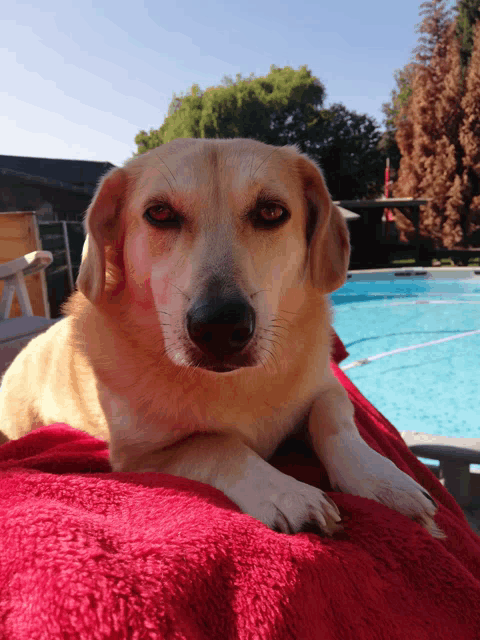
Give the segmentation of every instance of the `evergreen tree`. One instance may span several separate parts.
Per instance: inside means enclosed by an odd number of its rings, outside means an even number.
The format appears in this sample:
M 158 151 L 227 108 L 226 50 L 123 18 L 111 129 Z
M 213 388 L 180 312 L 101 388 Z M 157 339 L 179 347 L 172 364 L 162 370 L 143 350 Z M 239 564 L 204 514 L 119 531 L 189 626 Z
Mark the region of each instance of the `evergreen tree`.
M 463 150 L 459 142 L 459 128 L 463 117 L 462 104 L 463 85 L 460 49 L 457 39 L 454 37 L 456 25 L 452 24 L 446 37 L 447 41 L 447 50 L 443 69 L 439 68 L 443 84 L 439 88 L 439 97 L 436 104 L 436 112 L 437 124 L 440 134 L 437 145 L 433 179 L 433 199 L 430 205 L 435 215 L 442 218 L 442 230 L 441 235 L 442 243 L 446 248 L 451 248 L 463 241 L 464 235 L 462 223 L 466 214 L 459 205 L 462 194 L 462 182 L 460 176 L 462 165 Z
M 413 191 L 410 195 L 417 197 L 422 196 L 428 198 L 433 198 L 433 167 L 436 160 L 437 125 L 435 114 L 435 105 L 437 98 L 437 85 L 438 79 L 435 72 L 435 67 L 429 66 L 419 70 L 415 76 L 411 101 L 411 116 L 413 127 L 413 147 L 410 162 L 413 166 L 416 180 L 413 184 Z M 420 217 L 420 232 L 422 236 L 429 238 L 437 245 L 439 241 L 441 225 L 441 220 L 436 218 L 431 205 L 421 208 Z M 402 162 L 399 173 L 399 181 L 402 175 Z
M 459 0 L 456 9 L 457 14 L 456 23 L 456 33 L 460 46 L 460 51 L 462 71 L 464 75 L 469 63 L 473 48 L 475 25 L 480 19 L 480 0 Z
M 385 131 L 382 135 L 379 145 L 379 149 L 385 157 L 389 157 L 391 162 L 392 172 L 392 179 L 396 179 L 401 157 L 401 152 L 397 143 L 396 136 L 397 130 L 399 123 L 405 121 L 405 113 L 412 91 L 412 83 L 416 68 L 415 63 L 408 63 L 403 69 L 394 71 L 394 76 L 396 87 L 392 90 L 390 102 L 382 104 L 382 111 L 384 115 L 384 121 Z M 400 119 L 400 112 L 402 112 L 402 116 Z
M 439 102 L 439 96 L 444 90 L 446 76 L 455 54 L 449 52 L 448 43 L 452 36 L 452 23 L 449 19 L 450 13 L 443 0 L 432 0 L 421 5 L 423 19 L 417 30 L 422 34 L 419 45 L 415 51 L 416 55 L 407 105 L 401 109 L 397 118 L 397 143 L 402 154 L 397 182 L 394 186 L 394 194 L 399 197 L 425 197 L 431 200 L 427 206 L 421 208 L 419 226 L 424 244 L 442 245 L 443 210 L 449 191 L 453 184 L 457 163 L 455 145 L 452 149 L 451 129 L 456 127 L 453 123 L 446 133 L 444 129 L 450 117 L 458 125 L 458 114 L 447 111 L 454 102 L 452 91 L 445 98 L 444 104 Z M 413 226 L 404 216 L 396 215 L 401 238 L 412 237 Z M 449 78 L 447 85 L 454 84 L 454 80 Z M 441 185 L 442 176 L 448 181 Z
M 424 17 L 422 21 L 416 28 L 416 32 L 422 34 L 419 39 L 419 44 L 414 50 L 416 60 L 420 65 L 428 66 L 438 45 L 445 41 L 446 32 L 452 22 L 451 18 L 452 10 L 446 8 L 446 0 L 430 0 L 423 2 L 420 6 L 420 15 Z
M 445 0 L 433 0 L 428 2 L 423 2 L 420 7 L 420 14 L 424 18 L 416 27 L 416 32 L 420 33 L 419 44 L 413 51 L 413 59 L 403 69 L 394 71 L 396 87 L 392 90 L 390 101 L 381 105 L 384 116 L 385 131 L 382 137 L 379 147 L 384 155 L 389 156 L 392 162 L 394 178 L 398 176 L 397 170 L 402 156 L 396 140 L 397 128 L 400 122 L 403 123 L 406 115 L 406 108 L 412 94 L 414 77 L 418 69 L 429 66 L 436 47 L 444 38 L 446 30 L 451 22 L 451 9 L 446 9 Z
M 412 197 L 418 194 L 418 185 L 420 181 L 420 174 L 416 166 L 413 161 L 413 150 L 414 132 L 411 114 L 411 102 L 409 101 L 401 107 L 396 119 L 396 128 L 395 137 L 401 156 L 400 165 L 397 174 L 397 179 L 394 183 L 393 188 L 393 197 Z M 415 234 L 415 229 L 414 225 L 405 213 L 396 209 L 395 222 L 399 235 L 400 241 L 406 242 Z
M 464 115 L 459 134 L 459 138 L 464 152 L 463 161 L 464 170 L 462 180 L 464 190 L 465 204 L 467 211 L 465 218 L 464 229 L 467 241 L 472 244 L 480 244 L 480 21 L 476 27 L 473 49 L 467 73 L 465 94 L 462 101 L 462 106 Z

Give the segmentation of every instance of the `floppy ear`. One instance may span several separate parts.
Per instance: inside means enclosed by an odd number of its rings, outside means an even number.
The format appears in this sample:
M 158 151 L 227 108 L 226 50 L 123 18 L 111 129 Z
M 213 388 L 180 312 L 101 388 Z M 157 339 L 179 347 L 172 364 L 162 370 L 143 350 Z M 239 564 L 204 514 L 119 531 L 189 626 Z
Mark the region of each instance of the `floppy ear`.
M 84 222 L 86 237 L 82 253 L 82 260 L 76 284 L 79 290 L 94 304 L 99 301 L 105 289 L 106 267 L 105 251 L 107 246 L 115 243 L 115 239 L 118 234 L 118 219 L 120 210 L 126 190 L 126 172 L 122 169 L 115 168 L 108 172 L 102 179 L 87 212 Z
M 311 159 L 302 154 L 299 158 L 299 169 L 303 181 L 304 195 L 306 201 L 307 217 L 306 233 L 309 246 L 309 263 L 311 278 L 314 286 L 325 294 L 331 293 L 343 285 L 346 279 L 350 256 L 350 247 L 348 227 L 339 209 L 332 201 L 320 169 Z

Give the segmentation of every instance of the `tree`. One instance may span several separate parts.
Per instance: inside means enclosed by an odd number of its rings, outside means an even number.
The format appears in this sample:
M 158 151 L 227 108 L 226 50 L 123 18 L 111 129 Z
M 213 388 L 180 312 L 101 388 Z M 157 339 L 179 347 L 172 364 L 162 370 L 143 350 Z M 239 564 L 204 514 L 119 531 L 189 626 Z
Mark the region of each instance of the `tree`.
M 422 35 L 419 46 L 415 49 L 416 59 L 411 75 L 411 87 L 406 104 L 401 109 L 397 118 L 397 143 L 402 155 L 397 182 L 394 186 L 394 194 L 398 197 L 426 197 L 430 199 L 429 205 L 421 208 L 419 230 L 426 243 L 441 246 L 442 240 L 443 212 L 449 191 L 452 187 L 457 165 L 455 144 L 452 139 L 453 131 L 458 128 L 459 87 L 454 90 L 455 80 L 450 76 L 446 86 L 446 78 L 453 63 L 454 54 L 449 52 L 448 44 L 452 37 L 452 25 L 448 22 L 449 12 L 445 8 L 445 1 L 433 0 L 421 4 L 423 21 L 417 28 Z M 413 226 L 406 216 L 396 215 L 401 238 L 406 239 L 413 231 Z M 455 107 L 455 95 L 457 111 L 449 112 L 450 107 Z M 444 101 L 438 100 L 441 93 L 445 93 Z M 453 123 L 449 129 L 447 123 L 450 118 Z M 447 84 L 450 92 L 445 94 Z
M 456 24 L 456 33 L 460 46 L 460 50 L 462 73 L 464 76 L 468 66 L 473 49 L 475 26 L 480 19 L 480 0 L 459 0 L 455 9 L 457 13 Z
M 441 0 L 432 0 L 421 5 L 423 20 L 417 29 L 422 35 L 409 76 L 396 74 L 397 89 L 392 92 L 392 100 L 384 106 L 388 136 L 394 135 L 401 157 L 397 181 L 394 186 L 395 196 L 427 196 L 431 202 L 420 211 L 420 233 L 434 245 L 451 247 L 461 244 L 480 244 L 480 52 L 480 34 L 474 37 L 476 24 L 480 29 L 480 0 L 458 0 L 455 20 L 450 18 L 450 12 Z M 408 239 L 413 234 L 413 226 L 405 216 L 397 212 L 397 223 L 401 239 Z M 399 96 L 403 88 L 403 101 Z
M 376 197 L 382 189 L 384 160 L 378 148 L 380 133 L 377 123 L 368 116 L 350 111 L 340 104 L 334 104 L 322 112 L 322 116 L 309 131 L 309 138 L 304 150 L 321 164 L 330 191 L 334 199 L 358 199 L 368 197 Z
M 465 235 L 470 243 L 480 243 L 480 20 L 476 28 L 474 43 L 466 80 L 465 94 L 462 101 L 463 119 L 459 133 L 459 139 L 464 152 L 463 161 L 464 170 L 462 183 L 464 188 L 465 205 L 467 210 L 464 226 Z
M 225 76 L 221 86 L 209 88 L 202 93 L 197 86 L 192 87 L 190 95 L 180 97 L 174 96 L 168 115 L 160 129 L 140 132 L 135 139 L 140 153 L 177 138 L 186 137 L 243 137 L 252 138 L 269 143 L 284 144 L 304 138 L 307 130 L 315 121 L 323 106 L 325 91 L 323 84 L 304 66 L 297 71 L 290 67 L 278 68 L 272 65 L 269 75 L 257 78 L 252 74 L 246 79 L 237 74 L 236 82 Z
M 190 94 L 178 97 L 175 94 L 169 107 L 168 114 L 163 125 L 158 129 L 150 129 L 149 133 L 141 130 L 134 139 L 137 146 L 137 153 L 141 154 L 147 151 L 176 138 L 193 137 L 200 137 L 200 121 L 202 113 L 203 95 L 198 85 L 193 85 L 190 90 Z M 165 126 L 168 122 L 168 128 Z
M 290 67 L 279 68 L 272 65 L 268 76 L 243 78 L 238 74 L 235 81 L 225 76 L 221 85 L 202 91 L 195 85 L 188 95 L 174 96 L 167 117 L 161 127 L 148 133 L 141 131 L 135 138 L 139 154 L 177 138 L 187 137 L 204 138 L 252 138 L 273 145 L 298 144 L 302 151 L 307 152 L 323 166 L 328 185 L 335 198 L 357 198 L 378 192 L 382 176 L 381 155 L 377 148 L 380 137 L 378 125 L 370 117 L 350 112 L 341 105 L 334 105 L 328 109 L 324 109 L 325 88 L 305 65 L 296 71 Z
M 396 179 L 398 169 L 402 155 L 396 140 L 397 129 L 400 118 L 400 111 L 404 115 L 406 109 L 412 92 L 412 83 L 416 68 L 415 63 L 408 63 L 403 69 L 394 71 L 394 77 L 396 84 L 396 88 L 392 89 L 390 102 L 384 103 L 382 109 L 384 116 L 384 121 L 385 131 L 382 135 L 379 144 L 379 148 L 383 155 L 390 158 L 392 169 L 392 179 Z
M 461 60 L 459 43 L 455 36 L 455 25 L 452 23 L 446 35 L 447 48 L 445 57 L 439 61 L 442 68 L 438 72 L 442 79 L 435 111 L 439 135 L 436 145 L 436 160 L 433 171 L 432 186 L 433 199 L 430 205 L 435 216 L 442 219 L 441 239 L 444 246 L 450 249 L 464 240 L 464 232 L 462 225 L 465 214 L 460 203 L 462 194 L 462 182 L 461 177 L 463 151 L 459 141 L 459 130 L 463 115 L 461 104 L 463 91 L 463 84 Z
M 415 75 L 419 68 L 424 68 L 429 66 L 436 47 L 444 38 L 446 30 L 450 22 L 451 9 L 445 9 L 445 0 L 434 0 L 429 2 L 424 2 L 420 7 L 423 20 L 416 27 L 416 31 L 421 34 L 418 46 L 413 50 L 414 58 L 403 69 L 394 71 L 394 79 L 397 86 L 392 90 L 390 101 L 382 105 L 382 110 L 385 116 L 384 121 L 385 131 L 380 142 L 380 149 L 384 155 L 390 157 L 393 169 L 392 176 L 396 179 L 402 155 L 397 143 L 396 136 L 398 126 L 402 127 L 405 122 L 408 104 L 413 90 L 413 82 Z
M 414 50 L 415 58 L 418 63 L 425 66 L 430 65 L 433 56 L 437 47 L 445 41 L 446 32 L 452 21 L 451 17 L 452 9 L 446 9 L 446 0 L 430 0 L 423 2 L 420 6 L 420 14 L 423 18 L 422 22 L 416 26 L 416 32 L 422 34 L 419 38 L 419 44 Z
M 410 112 L 412 107 L 409 101 L 401 107 L 396 120 L 396 127 L 395 138 L 401 157 L 397 174 L 397 178 L 393 185 L 393 196 L 399 198 L 417 195 L 420 179 L 420 175 L 416 166 L 413 160 L 413 151 L 414 133 L 413 124 Z M 403 212 L 396 209 L 395 222 L 399 235 L 400 241 L 405 242 L 415 234 L 415 226 Z

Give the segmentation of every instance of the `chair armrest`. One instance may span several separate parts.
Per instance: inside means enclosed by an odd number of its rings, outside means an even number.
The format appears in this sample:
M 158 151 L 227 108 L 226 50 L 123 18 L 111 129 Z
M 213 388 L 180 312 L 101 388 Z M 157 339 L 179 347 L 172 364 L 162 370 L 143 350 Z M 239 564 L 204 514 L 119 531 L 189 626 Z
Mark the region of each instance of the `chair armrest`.
M 1 265 L 0 266 L 0 280 L 4 280 L 3 292 L 0 301 L 0 322 L 8 319 L 10 312 L 14 294 L 16 291 L 19 304 L 23 315 L 33 317 L 33 313 L 24 277 L 43 270 L 52 263 L 53 259 L 51 252 L 45 251 L 35 251 Z
M 0 265 L 0 280 L 3 280 L 20 272 L 24 275 L 29 275 L 42 270 L 49 266 L 53 260 L 52 252 L 40 250 L 26 254 L 21 257 Z
M 424 433 L 412 432 L 401 432 L 402 436 L 412 453 L 420 457 L 439 460 L 441 476 L 445 482 L 445 486 L 461 506 L 467 506 L 472 500 L 470 485 L 470 464 L 480 464 L 480 440 L 473 438 L 458 438 L 432 435 Z
M 456 461 L 460 464 L 480 464 L 480 450 L 468 449 L 462 447 L 434 444 L 417 444 L 409 447 L 412 452 L 417 456 L 439 460 L 440 462 L 447 461 L 447 462 Z

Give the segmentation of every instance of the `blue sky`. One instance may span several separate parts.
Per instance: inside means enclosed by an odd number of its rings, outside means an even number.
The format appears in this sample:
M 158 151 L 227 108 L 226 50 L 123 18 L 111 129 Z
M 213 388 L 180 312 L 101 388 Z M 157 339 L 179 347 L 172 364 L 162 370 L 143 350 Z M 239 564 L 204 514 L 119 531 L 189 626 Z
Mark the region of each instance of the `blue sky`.
M 419 0 L 392 2 L 388 0 L 345 0 L 336 2 L 317 0 L 245 0 L 233 3 L 217 0 L 147 0 L 123 3 L 116 0 L 42 0 L 40 8 L 21 1 L 12 0 L 3 5 L 0 26 L 0 154 L 109 161 L 120 166 L 137 149 L 133 139 L 140 129 L 158 128 L 163 121 L 173 94 L 188 90 L 194 82 L 204 88 L 219 84 L 224 75 L 265 75 L 272 64 L 297 68 L 305 64 L 325 85 L 327 92 L 326 106 L 339 101 L 349 109 L 372 116 L 382 125 L 381 104 L 388 100 L 394 84 L 393 71 L 405 65 L 417 40 L 415 26 L 419 21 Z

